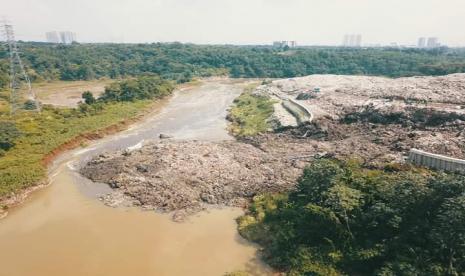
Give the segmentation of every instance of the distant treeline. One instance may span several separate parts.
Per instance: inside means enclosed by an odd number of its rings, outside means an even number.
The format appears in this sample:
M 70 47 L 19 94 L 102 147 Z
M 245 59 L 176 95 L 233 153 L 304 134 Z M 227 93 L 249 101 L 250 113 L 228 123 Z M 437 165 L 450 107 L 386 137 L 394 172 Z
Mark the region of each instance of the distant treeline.
M 441 48 L 432 50 L 381 48 L 356 49 L 329 47 L 300 48 L 287 50 L 261 46 L 228 46 L 198 45 L 174 43 L 138 44 L 86 44 L 60 45 L 41 43 L 19 43 L 23 58 L 32 79 L 36 81 L 49 80 L 86 80 L 104 77 L 115 78 L 130 76 L 137 76 L 144 73 L 154 73 L 166 78 L 182 82 L 190 80 L 192 77 L 228 74 L 232 77 L 242 77 L 281 78 L 301 76 L 312 74 L 332 74 L 375 75 L 393 77 L 420 75 L 441 75 L 465 71 L 465 49 L 455 49 Z M 5 86 L 8 82 L 8 62 L 6 49 L 0 49 L 0 86 Z

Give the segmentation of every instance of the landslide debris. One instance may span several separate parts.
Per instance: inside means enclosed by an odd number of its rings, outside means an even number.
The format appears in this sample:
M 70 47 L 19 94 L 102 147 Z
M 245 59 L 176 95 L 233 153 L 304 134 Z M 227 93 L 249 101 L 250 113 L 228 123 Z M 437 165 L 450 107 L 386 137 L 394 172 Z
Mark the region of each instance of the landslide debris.
M 314 75 L 296 78 L 277 80 L 258 87 L 253 93 L 261 95 L 288 97 L 296 99 L 302 104 L 307 106 L 314 114 L 315 118 L 328 116 L 335 119 L 340 119 L 345 113 L 347 108 L 362 108 L 368 105 L 372 105 L 381 110 L 386 109 L 395 109 L 402 110 L 407 107 L 428 108 L 449 112 L 465 113 L 465 74 L 453 74 L 439 77 L 411 77 L 394 79 L 382 77 L 360 76 L 320 75 Z
M 258 87 L 254 93 L 259 95 L 284 98 L 293 98 L 312 112 L 315 121 L 311 124 L 285 130 L 277 139 L 282 141 L 275 143 L 284 145 L 296 139 L 308 138 L 319 141 L 317 146 L 337 157 L 358 156 L 371 165 L 387 162 L 402 162 L 410 149 L 414 148 L 458 158 L 465 158 L 464 144 L 465 114 L 465 74 L 453 74 L 439 77 L 413 77 L 393 79 L 381 77 L 322 75 L 315 75 L 298 78 L 277 80 Z M 300 148 L 306 148 L 305 142 Z M 276 140 L 273 136 L 269 140 Z
M 123 151 L 114 153 L 102 154 L 94 158 L 80 170 L 82 174 L 92 180 L 109 184 L 116 191 L 103 198 L 104 202 L 109 205 L 118 206 L 124 204 L 142 206 L 146 209 L 152 209 L 168 212 L 176 211 L 173 218 L 181 221 L 185 216 L 203 209 L 209 204 L 233 206 L 245 206 L 246 200 L 259 193 L 280 192 L 291 189 L 302 169 L 285 156 L 275 156 L 249 144 L 234 141 L 216 142 L 182 141 L 165 141 L 154 142 L 131 152 Z
M 299 101 L 312 111 L 315 118 L 312 122 L 297 126 L 277 128 L 273 131 L 251 137 L 242 137 L 239 141 L 209 142 L 165 140 L 152 143 L 132 152 L 124 151 L 97 156 L 80 170 L 82 174 L 95 181 L 108 183 L 115 191 L 103 198 L 105 203 L 114 206 L 129 204 L 172 213 L 177 221 L 210 205 L 244 206 L 255 194 L 286 191 L 293 188 L 304 167 L 315 158 L 332 157 L 340 159 L 357 158 L 367 167 L 383 169 L 387 164 L 404 162 L 409 150 L 414 148 L 458 158 L 465 158 L 465 108 L 465 74 L 456 74 L 451 76 L 392 79 L 368 77 L 334 76 L 317 76 L 277 81 L 257 88 L 256 94 L 292 98 L 320 86 L 319 92 Z M 275 117 L 286 117 L 284 109 L 275 109 Z

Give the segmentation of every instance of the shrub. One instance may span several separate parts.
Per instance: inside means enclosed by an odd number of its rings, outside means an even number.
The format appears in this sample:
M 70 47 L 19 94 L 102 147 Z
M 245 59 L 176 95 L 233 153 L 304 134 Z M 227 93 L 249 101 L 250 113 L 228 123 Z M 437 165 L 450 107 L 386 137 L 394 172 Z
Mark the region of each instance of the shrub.
M 231 130 L 235 135 L 242 136 L 251 136 L 268 130 L 271 126 L 269 120 L 274 111 L 273 105 L 273 101 L 267 97 L 254 95 L 249 92 L 245 92 L 234 100 L 234 105 L 229 113 L 228 118 L 232 123 Z
M 101 96 L 99 100 L 106 102 L 115 101 L 123 102 L 127 101 L 131 101 L 148 99 L 161 98 L 170 94 L 171 94 L 174 89 L 174 85 L 170 82 L 157 76 L 149 75 L 147 76 L 142 76 L 135 79 L 127 80 L 111 84 L 105 88 L 105 92 Z
M 90 105 L 95 103 L 96 101 L 96 100 L 93 95 L 90 91 L 86 91 L 82 94 L 82 98 L 84 99 L 85 104 L 86 104 Z
M 36 102 L 32 100 L 27 100 L 24 104 L 24 109 L 27 110 L 36 110 L 38 107 Z
M 15 145 L 15 141 L 21 134 L 19 130 L 17 128 L 15 123 L 6 121 L 2 121 L 4 122 L 0 122 L 0 149 L 5 151 L 8 150 Z

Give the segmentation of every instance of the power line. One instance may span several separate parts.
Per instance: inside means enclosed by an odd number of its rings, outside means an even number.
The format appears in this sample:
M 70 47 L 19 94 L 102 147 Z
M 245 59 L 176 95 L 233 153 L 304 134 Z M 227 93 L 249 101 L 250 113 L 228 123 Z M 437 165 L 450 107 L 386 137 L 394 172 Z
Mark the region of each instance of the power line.
M 26 98 L 28 102 L 35 104 L 31 109 L 40 112 L 40 105 L 32 88 L 29 76 L 28 76 L 21 60 L 16 41 L 13 25 L 4 20 L 3 27 L 3 33 L 5 37 L 5 40 L 9 55 L 10 67 L 10 113 L 13 114 L 18 110 L 24 108 L 24 98 Z M 24 92 L 23 86 L 27 90 Z

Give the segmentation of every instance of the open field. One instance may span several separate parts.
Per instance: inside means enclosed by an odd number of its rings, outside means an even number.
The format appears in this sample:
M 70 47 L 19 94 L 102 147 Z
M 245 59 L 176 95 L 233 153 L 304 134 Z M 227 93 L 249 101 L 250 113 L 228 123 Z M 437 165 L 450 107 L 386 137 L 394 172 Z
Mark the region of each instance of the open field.
M 77 107 L 78 102 L 82 100 L 81 96 L 84 91 L 89 91 L 96 97 L 97 97 L 104 92 L 105 86 L 115 81 L 110 79 L 99 79 L 101 80 L 81 81 L 58 81 L 54 82 L 33 84 L 33 89 L 37 95 L 39 100 L 44 104 L 48 104 L 61 107 Z

